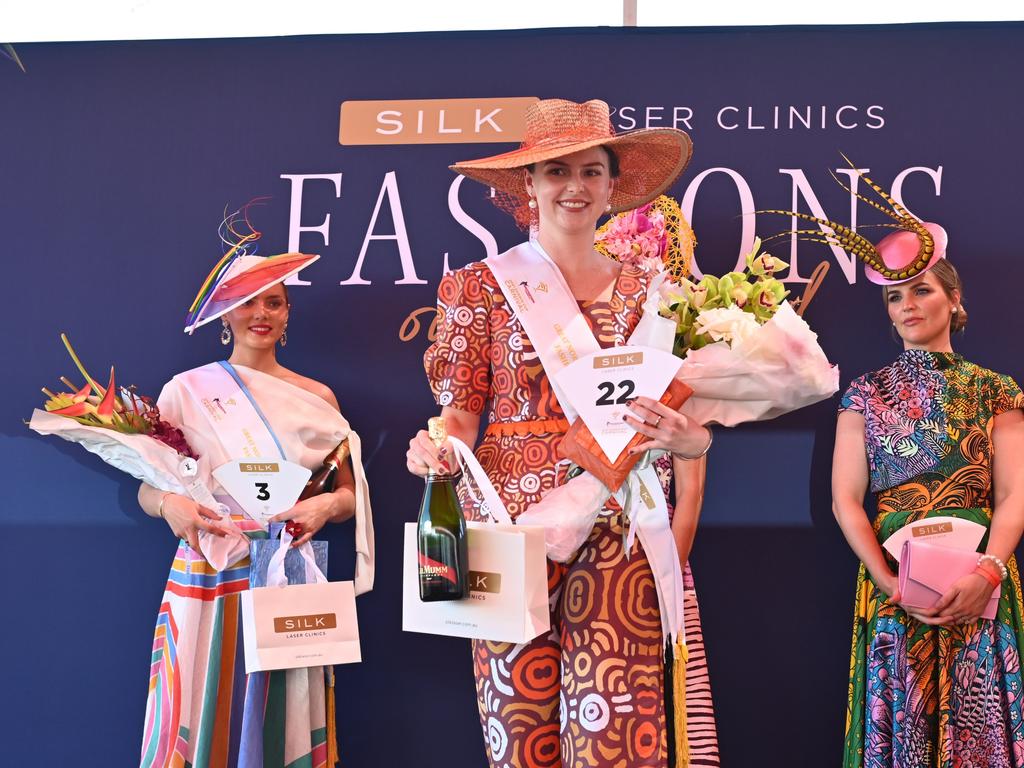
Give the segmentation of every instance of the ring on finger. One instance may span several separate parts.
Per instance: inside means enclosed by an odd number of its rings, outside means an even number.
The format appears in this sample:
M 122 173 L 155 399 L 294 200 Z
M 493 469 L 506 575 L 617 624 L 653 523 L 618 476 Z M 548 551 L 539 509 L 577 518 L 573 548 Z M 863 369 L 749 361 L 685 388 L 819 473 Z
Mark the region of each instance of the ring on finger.
M 659 427 L 660 423 L 663 418 L 663 414 L 659 414 L 656 421 L 651 425 L 656 429 Z

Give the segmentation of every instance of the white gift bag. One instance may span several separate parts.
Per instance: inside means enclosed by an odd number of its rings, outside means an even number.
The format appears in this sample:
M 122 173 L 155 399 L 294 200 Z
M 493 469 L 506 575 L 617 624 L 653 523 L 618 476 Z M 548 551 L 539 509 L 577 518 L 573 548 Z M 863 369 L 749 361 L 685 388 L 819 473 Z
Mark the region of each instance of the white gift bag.
M 241 593 L 241 602 L 246 673 L 359 662 L 361 658 L 356 611 L 353 581 L 329 582 L 315 563 L 312 547 L 307 543 L 298 549 L 305 563 L 307 584 L 289 585 L 284 570 L 284 560 L 292 541 L 292 536 L 283 529 L 279 548 L 269 563 L 266 587 L 253 588 Z
M 408 522 L 405 527 L 403 567 L 403 630 L 506 642 L 525 643 L 550 629 L 544 532 L 542 527 L 468 522 L 467 526 L 470 596 L 464 600 L 427 602 L 420 601 L 417 547 L 417 525 Z

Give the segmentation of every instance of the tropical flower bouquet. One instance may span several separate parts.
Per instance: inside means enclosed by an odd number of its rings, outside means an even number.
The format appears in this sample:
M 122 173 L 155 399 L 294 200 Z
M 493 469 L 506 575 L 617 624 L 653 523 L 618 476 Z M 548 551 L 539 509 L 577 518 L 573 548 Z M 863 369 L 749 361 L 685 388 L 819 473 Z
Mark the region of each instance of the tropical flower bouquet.
M 79 388 L 66 378 L 60 380 L 71 392 L 54 392 L 44 387 L 42 391 L 48 397 L 43 410 L 35 409 L 28 426 L 40 434 L 57 436 L 69 441 L 78 443 L 107 463 L 161 490 L 186 494 L 197 469 L 197 455 L 189 446 L 181 430 L 162 419 L 159 410 L 150 398 L 137 394 L 133 387 L 117 389 L 113 367 L 106 387 L 101 386 L 85 369 L 65 334 L 60 337 L 86 383 Z
M 682 412 L 703 424 L 716 423 L 729 427 L 746 421 L 767 420 L 824 399 L 838 391 L 838 368 L 829 363 L 812 330 L 785 299 L 789 292 L 775 275 L 789 264 L 760 250 L 761 240 L 756 240 L 743 272 L 733 271 L 720 277 L 705 275 L 697 283 L 689 279 L 692 254 L 696 240 L 673 199 L 662 196 L 649 205 L 614 217 L 599 233 L 596 247 L 610 257 L 660 272 L 654 283 L 659 293 L 658 312 L 676 323 L 673 353 L 684 360 L 678 377 L 693 389 L 693 395 L 682 405 Z

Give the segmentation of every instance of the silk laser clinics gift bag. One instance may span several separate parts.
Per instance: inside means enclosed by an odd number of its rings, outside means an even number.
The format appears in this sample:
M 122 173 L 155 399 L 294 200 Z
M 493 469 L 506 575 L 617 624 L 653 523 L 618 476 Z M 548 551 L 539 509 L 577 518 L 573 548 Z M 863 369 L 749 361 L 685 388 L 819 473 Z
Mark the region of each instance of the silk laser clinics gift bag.
M 407 523 L 405 527 L 403 566 L 403 630 L 452 636 L 520 643 L 527 642 L 550 629 L 547 583 L 546 547 L 543 527 L 514 525 L 503 503 L 476 457 L 462 441 L 450 436 L 450 441 L 463 471 L 463 477 L 472 496 L 474 486 L 481 496 L 482 507 L 496 523 L 467 522 L 468 568 L 469 597 L 459 600 L 424 602 L 419 598 L 419 573 L 416 523 Z
M 544 534 L 543 528 L 508 524 L 467 522 L 469 577 L 469 597 L 461 600 L 426 602 L 420 600 L 416 523 L 407 523 L 405 528 L 403 566 L 403 630 L 460 637 L 519 643 L 527 642 L 550 629 Z
M 308 543 L 295 550 L 304 561 L 306 584 L 288 584 L 284 563 L 293 538 L 283 529 L 279 545 L 267 568 L 266 587 L 255 587 L 241 593 L 244 649 L 247 673 L 348 663 L 361 662 L 353 581 L 329 582 L 316 564 L 312 548 Z

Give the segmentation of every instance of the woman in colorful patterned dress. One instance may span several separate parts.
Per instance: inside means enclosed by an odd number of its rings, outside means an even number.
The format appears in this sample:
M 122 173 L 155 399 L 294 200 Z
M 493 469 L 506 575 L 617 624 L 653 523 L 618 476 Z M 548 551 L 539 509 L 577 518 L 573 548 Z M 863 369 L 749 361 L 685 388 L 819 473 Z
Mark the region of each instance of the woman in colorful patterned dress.
M 164 418 L 181 428 L 190 446 L 199 454 L 199 476 L 208 478 L 209 489 L 231 512 L 231 525 L 189 496 L 164 492 L 143 483 L 138 498 L 145 513 L 163 519 L 179 542 L 156 621 L 141 767 L 279 768 L 298 765 L 314 768 L 336 765 L 333 668 L 319 667 L 245 675 L 241 643 L 239 593 L 249 588 L 249 538 L 267 538 L 267 530 L 243 511 L 208 472 L 239 455 L 203 411 L 210 400 L 196 396 L 189 374 L 219 367 L 215 364 L 175 376 L 164 388 L 157 403 Z M 210 298 L 190 319 L 190 329 L 219 318 L 223 321 L 222 344 L 232 344 L 230 358 L 220 367 L 237 377 L 243 393 L 231 399 L 254 400 L 256 417 L 266 422 L 269 451 L 257 452 L 257 456 L 278 456 L 315 470 L 343 438 L 355 445 L 352 464 L 344 463 L 334 492 L 311 497 L 273 519 L 288 522 L 297 545 L 308 541 L 325 523 L 343 521 L 367 511 L 368 497 L 358 458 L 358 441 L 339 412 L 337 400 L 327 386 L 283 367 L 276 359 L 276 345 L 284 346 L 290 306 L 283 281 L 316 258 L 293 254 L 264 258 L 241 252 L 219 265 L 207 283 Z M 259 429 L 247 422 L 248 434 L 258 436 Z
M 1019 575 L 1013 554 L 1024 530 L 1024 398 L 1013 379 L 982 368 L 953 352 L 950 333 L 966 326 L 962 286 L 955 269 L 944 259 L 945 233 L 937 225 L 924 224 L 936 246 L 926 272 L 904 281 L 886 280 L 869 267 L 868 278 L 882 285 L 891 322 L 906 350 L 889 366 L 854 380 L 841 401 L 833 466 L 833 508 L 844 535 L 861 562 L 857 588 L 844 759 L 845 768 L 999 768 L 1024 766 L 1024 704 L 1020 660 L 1024 631 Z M 896 562 L 880 544 L 906 524 L 939 515 L 963 518 L 987 527 L 976 571 L 960 577 L 932 609 L 901 606 Z M 886 265 L 900 269 L 917 256 L 918 242 L 913 232 L 897 232 L 880 242 L 877 249 Z M 996 620 L 979 618 L 995 587 L 1002 586 Z M 878 516 L 870 522 L 862 504 L 868 486 L 877 496 Z
M 664 768 L 670 760 L 665 711 L 664 650 L 658 600 L 650 562 L 638 541 L 627 558 L 618 506 L 608 504 L 576 557 L 568 564 L 548 562 L 553 631 L 523 645 L 474 640 L 473 653 L 480 716 L 490 766 L 570 768 L 624 766 Z M 461 164 L 455 168 L 494 187 L 521 224 L 535 225 L 535 240 L 557 266 L 582 315 L 602 348 L 624 344 L 639 320 L 651 277 L 638 267 L 622 266 L 594 251 L 595 224 L 602 213 L 636 207 L 658 196 L 683 171 L 690 154 L 689 138 L 677 130 L 639 131 L 615 137 L 610 127 L 607 104 L 540 101 L 527 115 L 527 136 L 521 149 L 493 159 L 500 168 L 495 178 Z M 438 340 L 424 355 L 428 378 L 451 434 L 473 446 L 486 409 L 487 429 L 476 453 L 513 519 L 565 479 L 557 448 L 569 424 L 535 348 L 487 262 L 476 262 L 445 276 L 438 290 Z M 654 400 L 639 397 L 633 404 L 632 426 L 650 439 L 641 450 L 661 447 L 690 458 L 702 455 L 711 441 L 707 430 Z M 408 470 L 422 476 L 446 462 L 422 431 L 409 442 Z M 694 765 L 717 765 L 717 748 L 702 749 L 698 738 L 693 739 Z M 464 498 L 467 515 L 479 520 L 480 508 Z M 681 749 L 672 763 L 682 765 Z M 708 698 L 707 686 L 696 693 Z

